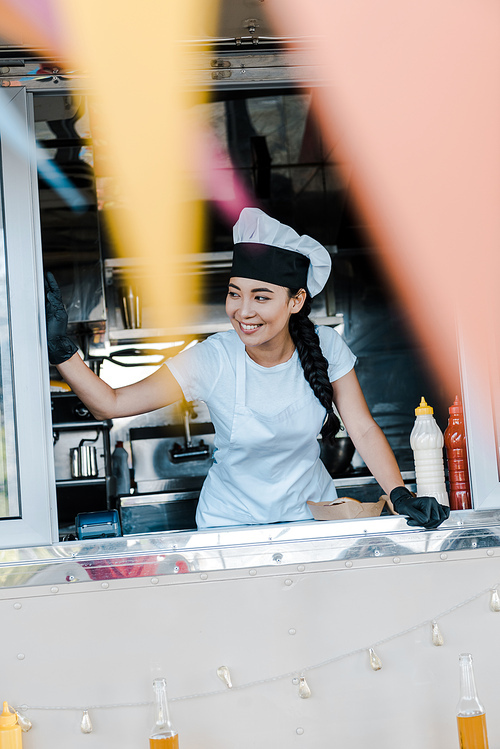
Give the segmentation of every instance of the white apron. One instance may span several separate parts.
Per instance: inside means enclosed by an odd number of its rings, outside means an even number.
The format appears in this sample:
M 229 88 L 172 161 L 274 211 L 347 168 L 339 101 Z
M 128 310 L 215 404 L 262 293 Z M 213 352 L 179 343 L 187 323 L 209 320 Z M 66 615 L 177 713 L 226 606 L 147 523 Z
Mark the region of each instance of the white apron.
M 217 454 L 201 491 L 196 518 L 198 528 L 270 523 L 313 519 L 306 501 L 331 501 L 337 497 L 334 483 L 320 459 L 320 450 L 317 438 L 322 426 L 326 412 L 310 388 L 302 398 L 274 416 L 266 416 L 253 411 L 245 405 L 246 383 L 246 352 L 243 344 L 238 349 L 236 364 L 236 394 L 233 421 L 229 447 L 223 451 L 222 459 L 217 463 Z

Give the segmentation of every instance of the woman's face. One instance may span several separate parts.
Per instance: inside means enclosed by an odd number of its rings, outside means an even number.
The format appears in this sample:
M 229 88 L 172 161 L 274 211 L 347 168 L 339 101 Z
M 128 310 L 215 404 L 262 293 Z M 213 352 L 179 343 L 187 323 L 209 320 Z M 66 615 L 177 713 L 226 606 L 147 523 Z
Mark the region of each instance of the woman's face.
M 300 293 L 294 297 L 290 297 L 288 290 L 284 287 L 256 280 L 237 277 L 232 277 L 229 282 L 228 293 L 226 300 L 226 312 L 229 317 L 234 328 L 246 346 L 258 346 L 272 342 L 278 343 L 280 338 L 284 340 L 289 337 L 288 323 L 291 314 L 298 312 L 303 305 L 306 293 Z

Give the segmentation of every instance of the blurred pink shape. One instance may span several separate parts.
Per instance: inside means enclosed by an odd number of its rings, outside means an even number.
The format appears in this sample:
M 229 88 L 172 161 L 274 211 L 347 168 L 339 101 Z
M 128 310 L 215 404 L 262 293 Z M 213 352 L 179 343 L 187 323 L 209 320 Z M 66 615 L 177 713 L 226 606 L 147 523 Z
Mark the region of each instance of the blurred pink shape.
M 251 196 L 240 178 L 237 171 L 232 168 L 231 159 L 227 152 L 219 143 L 215 135 L 208 127 L 204 129 L 198 127 L 195 132 L 191 167 L 195 174 L 198 184 L 202 191 L 204 198 L 214 203 L 223 219 L 231 226 L 235 223 L 243 207 L 257 205 L 255 197 Z
M 323 133 L 333 147 L 340 139 L 343 156 L 349 167 L 355 198 L 396 292 L 409 311 L 415 330 L 429 350 L 435 373 L 455 397 L 456 311 L 460 315 L 464 347 L 476 369 L 476 387 L 486 394 L 484 406 L 490 408 L 488 358 L 500 317 L 498 285 L 500 274 L 500 100 L 498 93 L 498 72 L 500 68 L 500 4 L 473 0 L 416 0 L 402 3 L 398 0 L 316 0 L 305 5 L 299 0 L 275 0 L 269 5 L 279 34 L 281 18 L 286 19 L 287 30 L 299 36 L 313 36 L 316 41 L 311 53 L 320 64 L 327 83 L 316 92 Z
M 51 52 L 62 52 L 65 45 L 60 10 L 59 0 L 0 0 L 0 33 L 2 38 L 16 44 L 41 49 L 46 48 Z

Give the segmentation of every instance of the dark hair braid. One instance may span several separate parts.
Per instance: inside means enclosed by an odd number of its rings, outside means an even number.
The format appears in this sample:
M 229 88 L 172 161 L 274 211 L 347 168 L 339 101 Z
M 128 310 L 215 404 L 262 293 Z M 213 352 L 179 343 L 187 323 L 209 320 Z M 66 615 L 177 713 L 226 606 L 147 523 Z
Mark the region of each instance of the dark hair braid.
M 297 351 L 305 376 L 315 395 L 327 411 L 327 417 L 321 430 L 322 439 L 333 439 L 341 426 L 338 418 L 333 409 L 333 391 L 328 374 L 328 362 L 321 350 L 319 338 L 314 325 L 309 316 L 311 309 L 311 298 L 307 292 L 304 304 L 299 312 L 291 315 L 289 322 L 289 330 Z M 290 296 L 295 296 L 299 290 L 295 291 L 289 290 Z

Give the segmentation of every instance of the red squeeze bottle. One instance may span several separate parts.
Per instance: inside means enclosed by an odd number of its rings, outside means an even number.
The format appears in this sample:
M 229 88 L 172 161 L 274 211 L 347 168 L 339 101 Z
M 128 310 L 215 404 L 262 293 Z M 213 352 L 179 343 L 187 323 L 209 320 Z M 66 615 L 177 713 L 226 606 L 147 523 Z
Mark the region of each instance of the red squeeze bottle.
M 462 403 L 457 395 L 454 403 L 449 409 L 449 422 L 444 434 L 444 439 L 447 457 L 449 482 L 450 486 L 449 498 L 451 510 L 471 509 L 472 506 L 467 458 L 466 439 Z

